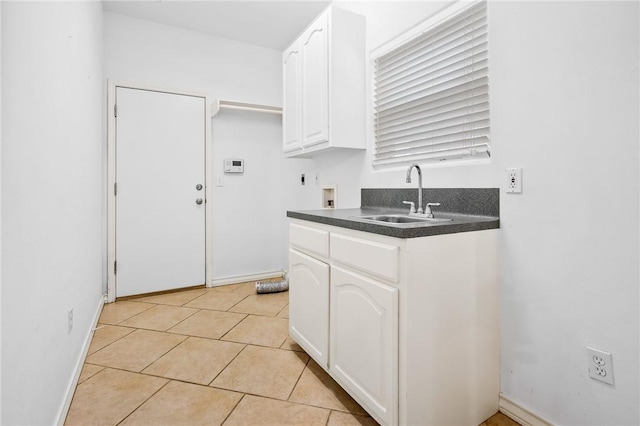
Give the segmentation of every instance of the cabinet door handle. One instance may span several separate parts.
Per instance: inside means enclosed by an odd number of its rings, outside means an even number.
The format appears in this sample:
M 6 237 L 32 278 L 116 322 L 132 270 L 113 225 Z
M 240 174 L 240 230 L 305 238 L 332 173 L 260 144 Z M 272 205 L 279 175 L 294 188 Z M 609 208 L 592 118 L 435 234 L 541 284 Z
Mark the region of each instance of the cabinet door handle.
M 321 27 L 319 28 L 313 29 L 307 38 L 304 44 L 305 45 L 307 45 L 314 33 L 319 32 L 321 32 L 325 29 Z
M 288 55 L 285 58 L 283 62 L 285 62 L 286 63 L 293 54 L 297 54 L 300 53 L 296 50 L 292 51 L 290 51 Z

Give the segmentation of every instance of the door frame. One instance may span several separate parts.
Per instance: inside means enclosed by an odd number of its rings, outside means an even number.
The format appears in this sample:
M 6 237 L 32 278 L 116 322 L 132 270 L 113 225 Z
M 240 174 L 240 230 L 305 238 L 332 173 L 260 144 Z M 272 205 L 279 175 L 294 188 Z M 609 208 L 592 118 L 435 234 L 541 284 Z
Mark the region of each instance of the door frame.
M 114 112 L 117 87 L 123 88 L 149 91 L 180 95 L 199 97 L 205 99 L 205 266 L 205 284 L 208 288 L 212 280 L 213 262 L 212 254 L 213 230 L 212 216 L 213 196 L 213 169 L 211 127 L 211 98 L 208 94 L 148 86 L 137 84 L 129 84 L 107 80 L 107 186 L 106 190 L 107 196 L 107 303 L 115 302 L 116 296 L 116 275 L 114 267 L 116 256 L 116 212 L 115 208 L 116 198 L 114 189 L 116 170 L 116 123 Z

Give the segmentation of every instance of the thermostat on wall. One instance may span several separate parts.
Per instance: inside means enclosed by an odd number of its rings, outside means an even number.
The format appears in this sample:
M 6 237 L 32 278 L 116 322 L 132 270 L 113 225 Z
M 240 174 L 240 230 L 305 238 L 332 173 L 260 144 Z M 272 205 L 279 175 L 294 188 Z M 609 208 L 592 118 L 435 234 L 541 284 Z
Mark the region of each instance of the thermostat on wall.
M 244 171 L 244 160 L 242 159 L 225 159 L 224 162 L 224 172 L 227 173 L 243 173 Z

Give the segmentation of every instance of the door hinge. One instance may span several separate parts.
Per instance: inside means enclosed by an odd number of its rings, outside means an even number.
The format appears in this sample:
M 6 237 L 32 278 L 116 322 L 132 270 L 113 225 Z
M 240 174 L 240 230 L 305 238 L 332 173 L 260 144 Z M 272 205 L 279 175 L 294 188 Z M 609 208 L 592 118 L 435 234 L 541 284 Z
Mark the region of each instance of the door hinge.
M 114 196 L 118 195 L 117 194 L 117 183 L 114 183 Z
M 114 104 L 114 117 L 117 117 L 117 106 L 118 105 Z
M 114 261 L 114 274 L 118 273 L 117 272 L 117 261 Z

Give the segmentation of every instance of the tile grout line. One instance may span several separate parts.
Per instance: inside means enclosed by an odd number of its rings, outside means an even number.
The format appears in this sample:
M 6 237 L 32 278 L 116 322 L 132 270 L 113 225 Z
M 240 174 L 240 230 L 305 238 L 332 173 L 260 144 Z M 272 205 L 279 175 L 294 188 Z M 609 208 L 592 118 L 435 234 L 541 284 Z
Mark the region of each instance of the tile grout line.
M 279 317 L 280 313 L 284 311 L 286 309 L 288 309 L 289 305 L 288 301 L 283 308 L 281 308 L 275 316 L 275 317 Z M 288 320 L 288 317 L 287 318 Z
M 84 381 L 87 381 L 91 379 L 96 376 L 104 370 L 108 369 L 121 372 L 139 375 L 147 377 L 160 379 L 194 385 L 197 386 L 201 386 L 207 388 L 212 387 L 210 386 L 205 384 L 193 382 L 183 379 L 179 379 L 153 374 L 146 372 L 142 371 L 138 372 L 116 367 L 100 366 L 102 365 L 90 364 L 97 366 L 102 367 L 102 370 Z M 242 392 L 230 390 L 222 388 L 213 387 L 216 389 L 225 390 L 238 393 L 242 393 Z
M 178 346 L 188 339 L 189 336 L 183 336 L 186 337 L 179 342 L 174 345 L 169 349 L 163 353 L 161 355 L 151 362 L 143 367 L 142 368 L 138 373 L 140 373 L 151 365 L 170 352 Z M 175 334 L 171 335 L 177 336 L 179 336 Z M 161 333 L 166 333 L 164 332 L 158 332 Z M 184 335 L 179 335 L 182 336 Z
M 175 349 L 176 349 L 183 344 L 193 336 L 187 335 L 182 335 L 174 334 L 172 335 L 184 336 L 185 338 L 176 345 L 144 367 L 137 373 L 144 374 L 155 377 L 160 377 L 165 378 L 170 380 L 174 380 L 175 379 L 163 376 L 159 376 L 148 373 L 144 373 L 144 369 L 145 370 L 150 367 L 154 364 L 159 361 Z M 188 383 L 192 383 L 196 384 L 194 382 L 190 382 Z
M 173 306 L 175 307 L 180 307 L 189 309 L 193 309 L 196 311 L 195 312 L 174 324 L 165 330 L 161 331 L 169 333 L 169 331 L 188 319 L 200 312 L 200 308 L 191 308 L 185 307 L 181 305 L 181 306 Z M 174 305 L 164 305 L 167 306 L 172 306 Z M 170 333 L 173 334 L 179 334 L 177 333 Z
M 244 313 L 245 317 L 228 330 L 222 335 L 221 334 L 220 338 L 216 340 L 224 341 L 222 339 L 234 329 L 237 327 L 247 319 L 250 315 L 249 314 L 245 314 Z M 241 343 L 246 344 L 245 342 L 234 342 L 237 343 Z
M 128 414 L 121 420 L 116 424 L 119 425 L 123 422 L 134 413 L 148 401 L 154 396 L 157 394 L 168 385 L 171 381 L 170 379 L 167 379 L 167 382 L 156 391 L 153 393 L 147 398 Z
M 192 309 L 196 311 L 183 319 L 163 330 L 141 327 L 140 326 L 136 327 L 129 326 L 125 325 L 121 325 L 124 327 L 130 327 L 143 330 L 162 332 L 168 332 L 168 330 L 172 328 L 194 315 L 199 312 L 200 308 L 194 308 L 181 306 L 169 305 L 157 304 L 153 307 L 166 307 L 181 308 Z M 150 308 L 147 310 L 139 313 L 125 320 L 117 324 L 120 325 L 124 321 L 128 321 L 154 308 Z
M 223 426 L 224 424 L 228 419 L 231 415 L 237 408 L 241 402 L 245 397 L 248 394 L 244 393 L 243 392 L 241 397 L 235 405 L 229 412 L 225 417 L 223 421 L 220 424 L 220 426 Z M 213 388 L 216 389 L 220 389 L 218 388 Z
M 91 354 L 92 355 L 96 354 L 126 337 L 131 335 L 137 331 L 148 331 L 158 333 L 165 333 L 169 334 L 173 336 L 179 336 L 185 338 L 173 346 L 168 350 L 155 359 L 150 363 L 146 365 L 139 371 L 133 371 L 107 365 L 100 364 L 93 362 L 88 364 L 100 366 L 107 368 L 111 368 L 135 373 L 140 373 L 154 363 L 188 339 L 188 338 L 193 336 L 175 333 L 168 333 L 167 331 L 163 331 L 153 330 L 141 328 L 136 328 L 131 332 L 126 335 L 121 337 L 115 341 L 96 351 Z M 87 358 L 90 356 L 88 354 Z M 85 360 L 85 365 L 87 362 Z
M 100 368 L 101 369 L 90 376 L 81 381 L 79 380 L 77 385 L 76 388 L 81 384 L 85 382 L 98 374 L 103 370 L 107 367 L 105 367 L 100 365 L 92 364 L 85 362 L 86 363 L 83 363 L 82 371 L 88 365 L 89 365 Z
M 244 347 L 221 369 L 209 383 L 207 386 L 212 387 L 217 389 L 221 389 L 228 390 L 228 389 L 221 388 L 213 386 L 213 383 L 218 376 L 223 373 L 236 358 L 250 345 L 244 343 Z
M 307 407 L 319 408 L 321 409 L 328 410 L 331 412 L 335 412 L 352 415 L 352 416 L 363 417 L 367 418 L 372 417 L 367 414 L 356 413 L 352 412 L 345 408 L 345 410 L 318 405 L 315 405 L 311 403 L 286 400 L 280 400 L 276 398 L 270 398 L 279 401 L 289 402 L 290 403 Z M 262 396 L 265 398 L 269 398 L 270 397 L 266 397 Z
M 232 312 L 231 309 L 236 306 L 250 296 L 250 294 L 247 294 L 240 300 L 227 309 L 225 312 Z
M 224 309 L 218 309 L 196 306 L 182 306 L 182 307 L 194 309 L 199 309 L 204 310 L 221 312 L 236 313 L 241 313 L 243 312 L 238 312 L 230 311 L 230 308 L 231 309 L 248 297 L 248 294 L 247 296 L 243 296 L 239 301 L 234 303 L 229 308 L 222 310 Z M 195 299 L 187 303 L 192 303 L 201 297 L 205 296 L 206 294 Z M 219 292 L 217 293 L 224 294 L 230 294 L 232 295 L 236 293 L 231 293 Z
M 284 320 L 289 320 L 289 318 L 279 317 L 277 315 L 270 315 L 244 312 L 234 311 L 225 311 L 223 312 L 234 313 L 249 315 L 260 317 L 271 318 L 283 319 Z
M 128 336 L 138 330 L 137 328 L 123 326 L 115 325 L 109 325 L 115 327 L 131 328 L 133 330 L 128 333 L 122 336 L 102 347 L 92 352 L 88 353 L 86 358 L 88 358 L 93 355 L 112 345 L 122 339 Z M 95 338 L 95 331 L 91 338 L 91 342 L 89 345 L 89 349 L 90 348 L 94 338 Z M 85 359 L 85 363 L 87 363 L 86 361 Z
M 207 293 L 206 289 L 204 293 L 194 297 L 193 299 L 189 299 L 189 300 L 181 304 L 173 304 L 158 302 L 144 302 L 144 299 L 139 300 L 144 303 L 153 303 L 165 306 L 184 307 L 189 307 L 185 306 L 185 305 L 207 294 Z M 158 298 L 163 296 L 167 296 L 173 294 L 179 293 L 180 292 L 177 292 L 173 293 L 169 293 L 165 295 L 152 296 L 150 297 L 154 297 Z
M 221 340 L 222 338 L 220 339 L 216 339 L 222 342 L 236 343 L 239 344 L 249 345 L 262 348 L 273 349 L 299 353 L 304 351 L 296 351 L 282 348 L 287 339 L 285 338 L 283 342 L 278 346 L 272 346 L 261 344 L 255 343 L 251 343 L 243 342 L 235 340 Z
M 276 398 L 277 397 L 263 395 L 255 393 L 247 392 L 242 392 L 228 389 L 224 388 L 213 388 L 230 392 L 243 393 L 243 400 L 245 396 L 253 396 L 259 398 L 271 400 L 277 402 L 281 402 L 301 406 L 319 409 L 328 411 L 329 413 L 327 420 L 328 422 L 331 413 L 336 412 L 351 415 L 355 417 L 367 418 L 371 418 L 369 415 L 340 410 L 323 406 L 310 404 L 309 403 L 299 402 Z M 232 412 L 235 410 L 236 406 Z
M 298 377 L 287 398 L 286 401 L 291 402 L 290 399 L 295 389 L 298 385 L 301 378 L 304 372 L 308 367 L 311 357 L 307 356 L 308 358 Z
M 120 325 L 124 322 L 137 316 L 157 306 L 158 306 L 158 304 L 154 304 L 143 302 L 130 302 L 133 303 L 141 303 L 153 305 L 143 310 L 126 318 L 115 324 L 107 324 L 110 325 Z M 118 302 L 114 302 L 113 305 L 116 306 L 114 305 Z M 99 325 L 100 323 L 100 318 L 98 321 Z

